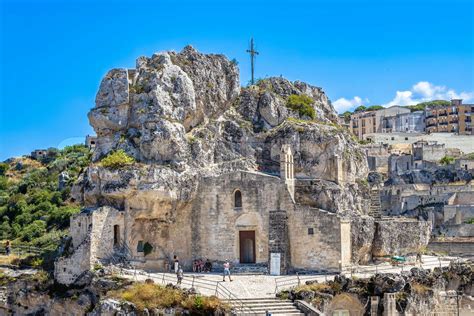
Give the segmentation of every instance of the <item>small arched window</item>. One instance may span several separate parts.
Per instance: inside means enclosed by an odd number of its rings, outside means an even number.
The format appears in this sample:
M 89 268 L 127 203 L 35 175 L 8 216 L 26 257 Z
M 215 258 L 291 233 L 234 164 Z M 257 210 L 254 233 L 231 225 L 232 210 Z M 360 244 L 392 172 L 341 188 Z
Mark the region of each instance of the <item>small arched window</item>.
M 242 194 L 240 190 L 236 190 L 234 193 L 234 207 L 237 208 L 242 208 Z

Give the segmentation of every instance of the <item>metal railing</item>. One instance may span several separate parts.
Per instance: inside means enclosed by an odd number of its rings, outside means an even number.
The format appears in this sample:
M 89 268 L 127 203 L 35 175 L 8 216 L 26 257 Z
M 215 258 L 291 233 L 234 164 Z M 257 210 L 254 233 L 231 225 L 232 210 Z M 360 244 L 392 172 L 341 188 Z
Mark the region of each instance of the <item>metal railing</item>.
M 180 284 L 177 284 L 177 277 L 173 276 L 173 274 L 166 273 L 156 274 L 147 273 L 143 271 L 132 270 L 128 269 L 122 269 L 120 274 L 133 275 L 136 281 L 140 275 L 152 280 L 156 283 L 164 285 L 170 284 L 179 285 L 180 287 L 197 289 L 200 292 L 213 293 L 211 294 L 217 297 L 229 301 L 233 309 L 240 312 L 245 312 L 256 313 L 253 309 L 245 304 L 243 300 L 240 299 L 222 284 L 224 282 L 209 280 L 194 276 L 184 276 Z
M 342 272 L 326 272 L 314 274 L 305 274 L 297 273 L 294 275 L 279 277 L 275 279 L 275 294 L 284 289 L 285 288 L 292 288 L 304 284 L 308 281 L 327 281 L 334 278 L 337 275 L 343 275 L 351 278 L 355 275 L 372 275 L 380 273 L 400 273 L 393 270 L 401 269 L 401 272 L 408 271 L 412 268 L 417 267 L 423 267 L 424 269 L 428 269 L 439 266 L 441 268 L 443 264 L 448 262 L 450 264 L 462 261 L 460 258 L 444 257 L 430 257 L 422 259 L 422 263 L 412 262 L 406 262 L 394 265 L 393 264 L 381 266 L 380 265 L 368 266 L 351 265 L 343 268 Z
M 42 254 L 45 250 L 41 248 L 27 245 L 14 245 L 10 246 L 10 254 L 18 255 L 19 256 L 27 254 L 31 254 L 36 255 Z M 6 249 L 3 245 L 0 248 L 0 254 L 6 254 Z

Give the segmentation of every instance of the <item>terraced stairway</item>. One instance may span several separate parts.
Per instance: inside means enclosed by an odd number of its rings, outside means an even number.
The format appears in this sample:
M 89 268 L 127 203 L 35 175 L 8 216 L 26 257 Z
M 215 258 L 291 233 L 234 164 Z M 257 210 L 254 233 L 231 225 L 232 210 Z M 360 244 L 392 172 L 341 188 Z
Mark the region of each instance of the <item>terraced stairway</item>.
M 272 315 L 305 315 L 289 300 L 281 300 L 277 298 L 270 298 L 251 298 L 235 300 L 225 300 L 232 306 L 238 306 L 242 307 L 241 304 L 244 304 L 243 312 L 238 312 L 237 315 L 254 315 L 258 316 L 267 314 L 267 312 Z M 242 311 L 242 308 L 238 309 Z

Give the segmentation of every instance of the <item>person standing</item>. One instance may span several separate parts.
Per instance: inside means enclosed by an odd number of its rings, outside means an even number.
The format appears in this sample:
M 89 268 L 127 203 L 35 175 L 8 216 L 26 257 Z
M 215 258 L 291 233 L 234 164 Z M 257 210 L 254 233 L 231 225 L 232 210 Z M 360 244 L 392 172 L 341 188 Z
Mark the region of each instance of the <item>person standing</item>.
M 212 268 L 212 264 L 208 258 L 205 263 L 205 272 L 211 272 Z
M 184 274 L 181 266 L 179 266 L 176 275 L 177 273 L 177 284 L 180 285 L 181 285 L 182 280 L 184 276 Z
M 179 260 L 177 255 L 174 255 L 174 270 L 176 274 L 178 273 L 179 265 Z
M 225 281 L 225 276 L 228 275 L 229 277 L 229 281 L 232 282 L 230 271 L 230 264 L 228 260 L 226 260 L 223 266 L 224 266 L 223 279 L 224 283 Z
M 8 256 L 10 255 L 10 242 L 8 239 L 5 244 L 5 249 L 7 257 Z

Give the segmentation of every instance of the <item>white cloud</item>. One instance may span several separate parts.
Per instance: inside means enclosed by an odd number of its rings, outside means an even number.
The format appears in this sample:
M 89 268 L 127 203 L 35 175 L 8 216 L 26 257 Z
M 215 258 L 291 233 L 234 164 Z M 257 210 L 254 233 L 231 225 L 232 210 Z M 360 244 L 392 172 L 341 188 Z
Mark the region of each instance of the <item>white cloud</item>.
M 412 86 L 409 90 L 396 91 L 394 98 L 386 103 L 382 104 L 385 107 L 396 105 L 406 106 L 407 105 L 413 105 L 422 102 L 436 100 L 441 100 L 462 99 L 466 103 L 474 99 L 474 91 L 470 92 L 462 92 L 458 93 L 453 89 L 448 88 L 445 86 L 438 86 L 426 81 L 420 81 Z M 368 99 L 363 99 L 356 95 L 353 99 L 340 98 L 332 103 L 338 113 L 342 113 L 348 110 L 353 110 L 354 108 L 363 104 L 367 105 L 369 101 Z
M 341 98 L 337 99 L 336 101 L 332 103 L 338 113 L 342 113 L 346 111 L 351 110 L 356 107 L 362 105 L 363 101 L 359 96 L 355 96 L 355 97 L 351 99 Z M 368 102 L 368 99 L 365 99 L 365 102 Z
M 434 100 L 441 100 L 462 99 L 467 102 L 474 98 L 474 92 L 462 92 L 458 93 L 453 89 L 449 89 L 445 86 L 438 86 L 426 81 L 421 81 L 412 86 L 410 90 L 401 91 L 397 91 L 395 97 L 390 101 L 382 105 L 386 107 L 394 105 L 413 105 L 422 102 Z

